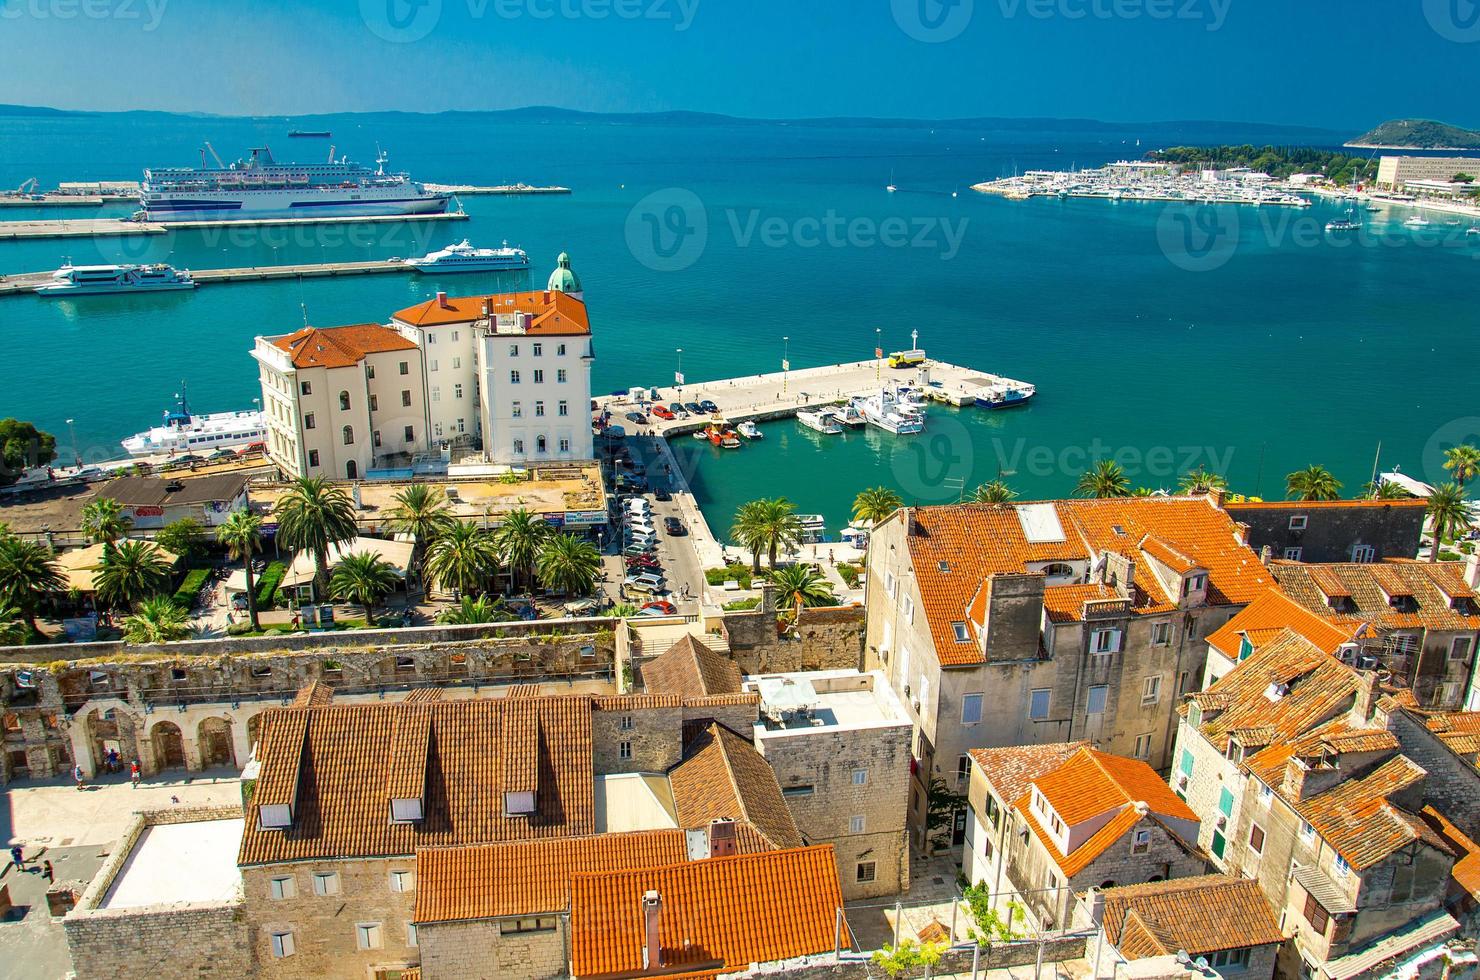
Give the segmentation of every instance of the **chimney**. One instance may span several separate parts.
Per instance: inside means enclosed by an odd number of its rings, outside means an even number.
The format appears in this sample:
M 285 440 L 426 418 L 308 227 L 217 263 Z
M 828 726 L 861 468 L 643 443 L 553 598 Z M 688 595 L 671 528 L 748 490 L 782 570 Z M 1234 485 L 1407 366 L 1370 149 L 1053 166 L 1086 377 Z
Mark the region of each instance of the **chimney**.
M 1260 559 L 1261 563 L 1268 566 L 1272 559 L 1272 547 L 1267 544 L 1262 546 L 1260 552 Z
M 1464 580 L 1471 589 L 1480 589 L 1480 551 L 1468 556 L 1465 563 Z
M 447 295 L 445 291 L 438 291 L 436 294 L 436 301 L 439 308 L 446 309 L 450 308 L 447 299 Z
M 1224 488 L 1214 487 L 1209 489 L 1208 496 L 1210 503 L 1215 507 L 1219 509 L 1223 509 L 1227 492 Z
M 737 852 L 736 827 L 734 820 L 730 819 L 717 819 L 711 821 L 709 827 L 709 857 L 716 857 L 734 856 Z
M 642 905 L 645 928 L 645 943 L 643 953 L 643 969 L 649 971 L 660 969 L 662 965 L 660 939 L 660 923 L 662 903 L 660 893 L 655 890 L 649 890 L 643 894 Z
M 1242 522 L 1234 522 L 1234 528 L 1235 538 L 1238 544 L 1243 546 L 1247 546 L 1249 542 L 1250 532 L 1251 528 L 1249 524 Z
M 1358 672 L 1354 703 L 1351 713 L 1356 727 L 1363 727 L 1371 721 L 1374 707 L 1377 682 L 1377 675 L 1375 671 L 1368 670 Z
M 482 303 L 481 314 L 484 319 L 490 318 L 491 314 L 491 309 L 489 301 L 486 297 Z
M 1105 904 L 1103 894 L 1100 889 L 1092 887 L 1087 890 L 1086 896 L 1088 903 L 1089 919 L 1091 923 L 1098 926 L 1103 923 Z

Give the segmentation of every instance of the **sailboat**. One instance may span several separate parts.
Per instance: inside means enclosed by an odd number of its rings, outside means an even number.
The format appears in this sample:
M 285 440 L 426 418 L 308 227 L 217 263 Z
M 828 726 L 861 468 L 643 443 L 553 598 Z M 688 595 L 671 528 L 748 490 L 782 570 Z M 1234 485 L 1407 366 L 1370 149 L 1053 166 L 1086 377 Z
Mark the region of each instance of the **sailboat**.
M 1332 220 L 1325 225 L 1326 232 L 1342 232 L 1355 230 L 1360 227 L 1359 223 L 1355 221 L 1354 214 L 1354 209 L 1349 207 L 1345 213 L 1346 217 Z
M 894 181 L 894 172 L 891 168 L 891 175 L 889 184 L 886 187 L 886 192 L 893 193 L 897 192 L 898 188 Z

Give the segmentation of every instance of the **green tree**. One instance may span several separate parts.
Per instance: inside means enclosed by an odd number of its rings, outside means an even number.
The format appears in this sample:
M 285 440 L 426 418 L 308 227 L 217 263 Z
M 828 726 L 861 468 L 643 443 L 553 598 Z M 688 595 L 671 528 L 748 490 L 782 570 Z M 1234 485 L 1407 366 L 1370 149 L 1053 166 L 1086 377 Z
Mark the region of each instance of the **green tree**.
M 325 478 L 304 477 L 296 480 L 291 487 L 276 503 L 274 511 L 279 526 L 278 537 L 283 545 L 295 551 L 306 550 L 311 553 L 315 564 L 315 593 L 320 596 L 327 592 L 329 580 L 328 555 L 333 545 L 352 541 L 358 534 L 353 502 L 343 488 L 332 485 Z
M 483 592 L 499 569 L 498 551 L 491 534 L 471 522 L 455 521 L 447 530 L 438 536 L 429 549 L 426 572 L 441 590 L 454 590 L 463 594 Z
M 1131 495 L 1130 485 L 1122 467 L 1112 460 L 1100 460 L 1081 476 L 1074 491 L 1076 496 L 1095 498 L 1123 498 Z
M 737 543 L 751 552 L 752 560 L 752 573 L 759 573 L 761 566 L 761 555 L 764 548 L 763 501 L 752 501 L 744 504 L 737 510 L 730 533 Z
M 122 621 L 124 643 L 139 645 L 162 644 L 182 640 L 190 634 L 188 614 L 179 608 L 170 596 L 155 595 L 139 603 L 134 612 Z
M 888 488 L 881 486 L 865 489 L 856 495 L 852 508 L 852 517 L 855 522 L 872 526 L 883 521 L 896 511 L 903 503 L 897 493 Z
M 334 598 L 360 605 L 363 609 L 367 627 L 375 627 L 374 610 L 379 600 L 394 590 L 398 580 L 395 570 L 377 554 L 370 552 L 359 552 L 343 555 L 334 569 L 330 581 L 330 593 Z
M 431 545 L 439 535 L 449 530 L 455 521 L 450 505 L 441 489 L 427 484 L 414 484 L 394 496 L 398 506 L 388 516 L 388 525 L 394 532 L 412 535 L 415 543 L 412 563 L 422 578 L 426 577 L 426 561 Z
M 1429 561 L 1438 561 L 1444 539 L 1452 536 L 1469 524 L 1469 502 L 1465 499 L 1462 488 L 1458 484 L 1451 482 L 1437 487 L 1428 499 L 1427 514 L 1432 527 L 1434 539 Z
M 963 895 L 973 926 L 968 929 L 968 934 L 980 947 L 989 948 L 995 943 L 1009 941 L 1013 938 L 1014 926 L 1024 923 L 1026 911 L 1021 903 L 1012 900 L 1007 903 L 1005 916 L 993 907 L 989 889 L 983 881 L 963 889 Z
M 871 962 L 882 969 L 891 978 L 902 977 L 922 967 L 928 972 L 938 965 L 945 951 L 946 942 L 918 944 L 914 939 L 905 938 L 895 945 L 886 945 L 872 954 Z
M 592 543 L 570 534 L 559 533 L 548 536 L 541 548 L 536 559 L 537 576 L 541 584 L 547 589 L 572 595 L 585 595 L 591 592 L 600 576 L 602 561 L 600 553 Z
M 753 552 L 753 571 L 759 571 L 758 552 L 764 550 L 768 555 L 769 568 L 775 569 L 779 552 L 784 549 L 789 551 L 797 547 L 801 538 L 801 526 L 795 512 L 795 505 L 784 497 L 754 501 L 743 506 L 737 514 L 733 535 Z
M 194 560 L 204 552 L 206 541 L 206 532 L 201 523 L 193 518 L 185 517 L 172 522 L 156 533 L 155 542 L 166 550 L 189 561 Z
M 6 485 L 16 480 L 29 468 L 45 465 L 56 458 L 55 439 L 52 435 L 37 429 L 34 424 L 11 418 L 0 419 L 0 485 Z
M 798 563 L 770 571 L 770 580 L 776 591 L 777 605 L 796 608 L 835 605 L 836 599 L 826 578 L 813 565 Z
M 978 503 L 1005 504 L 1016 498 L 1018 494 L 1005 481 L 997 479 L 980 485 L 976 489 L 973 495 L 973 500 Z
M 232 559 L 242 562 L 245 574 L 246 596 L 250 626 L 253 631 L 260 630 L 252 564 L 253 556 L 261 551 L 261 540 L 262 518 L 244 508 L 232 512 L 217 529 L 217 538 Z
M 102 562 L 95 575 L 96 596 L 100 602 L 110 607 L 128 607 L 167 590 L 171 576 L 172 565 L 152 542 L 125 540 L 104 553 Z
M 465 595 L 461 599 L 459 605 L 444 611 L 438 618 L 438 622 L 445 625 L 477 625 L 504 621 L 511 618 L 501 604 L 491 600 L 486 594 L 476 597 Z
M 628 603 L 618 603 L 609 608 L 602 611 L 600 615 L 604 617 L 615 618 L 629 618 L 637 615 L 640 611 L 639 607 L 634 604 Z
M 1397 484 L 1386 480 L 1380 480 L 1375 483 L 1371 482 L 1363 485 L 1362 492 L 1362 498 L 1376 500 L 1394 500 L 1411 498 L 1412 495 Z
M 65 589 L 65 580 L 51 550 L 43 545 L 24 541 L 17 537 L 7 535 L 0 538 L 0 603 L 15 609 L 19 612 L 29 634 L 36 632 L 35 617 L 42 600 Z
M 1443 467 L 1451 472 L 1456 482 L 1462 487 L 1480 473 L 1480 450 L 1472 445 L 1464 444 L 1446 450 Z
M 1287 498 L 1306 501 L 1329 501 L 1338 499 L 1342 483 L 1324 467 L 1319 465 L 1311 465 L 1305 469 L 1287 474 Z
M 28 634 L 25 622 L 19 609 L 0 599 L 0 645 L 12 645 L 22 643 Z
M 516 578 L 531 586 L 535 580 L 537 559 L 546 540 L 554 531 L 548 523 L 527 509 L 521 507 L 509 513 L 494 531 L 494 540 L 502 560 Z
M 1226 479 L 1219 474 L 1209 471 L 1204 466 L 1200 466 L 1196 469 L 1190 471 L 1182 476 L 1179 482 L 1179 490 L 1184 494 L 1207 494 L 1217 490 L 1226 490 L 1228 485 Z
M 84 506 L 81 517 L 81 529 L 91 541 L 103 543 L 106 547 L 110 547 L 120 539 L 127 537 L 133 526 L 132 519 L 122 514 L 122 505 L 115 499 L 100 496 Z

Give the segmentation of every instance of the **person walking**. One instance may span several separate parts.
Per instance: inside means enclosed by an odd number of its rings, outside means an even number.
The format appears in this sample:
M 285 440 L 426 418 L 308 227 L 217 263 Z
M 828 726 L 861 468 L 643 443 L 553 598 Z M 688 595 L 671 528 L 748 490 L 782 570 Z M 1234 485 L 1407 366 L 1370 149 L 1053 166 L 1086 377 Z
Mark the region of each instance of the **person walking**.
M 13 865 L 18 870 L 24 870 L 24 865 L 23 846 L 19 844 L 10 847 L 10 854 Z
M 54 883 L 54 869 L 51 861 L 47 860 L 43 862 L 42 873 L 48 883 Z
M 79 791 L 84 788 L 84 773 L 80 765 L 74 765 L 73 776 L 76 786 Z

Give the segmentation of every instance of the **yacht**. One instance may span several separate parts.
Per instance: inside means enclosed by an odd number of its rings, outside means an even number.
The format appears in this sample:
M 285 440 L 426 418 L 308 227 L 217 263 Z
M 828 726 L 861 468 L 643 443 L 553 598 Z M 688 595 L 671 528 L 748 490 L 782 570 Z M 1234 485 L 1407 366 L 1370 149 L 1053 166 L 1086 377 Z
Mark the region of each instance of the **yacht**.
M 801 544 L 815 544 L 825 540 L 825 523 L 823 515 L 807 514 L 799 514 L 796 519 L 800 529 L 799 540 Z
M 1326 232 L 1340 232 L 1356 230 L 1361 226 L 1355 221 L 1353 208 L 1348 208 L 1345 213 L 1345 217 L 1332 220 L 1325 225 Z
M 420 257 L 403 260 L 403 264 L 420 272 L 453 273 L 528 269 L 530 265 L 528 254 L 523 250 L 509 246 L 506 240 L 500 248 L 476 248 L 466 239 L 460 242 Z
M 823 409 L 821 410 L 807 410 L 799 411 L 796 416 L 799 423 L 805 427 L 826 434 L 839 434 L 845 431 L 831 411 Z
M 240 450 L 265 441 L 268 429 L 261 411 L 243 411 L 195 415 L 190 412 L 183 382 L 175 409 L 164 413 L 162 424 L 123 440 L 122 445 L 131 456 L 173 455 L 183 453 L 203 454 L 220 450 Z
M 1017 407 L 1025 404 L 1036 395 L 1036 389 L 1033 385 L 1019 382 L 1005 381 L 981 390 L 976 399 L 978 406 L 990 409 L 1001 409 Z
M 1429 227 L 1431 223 L 1426 219 L 1420 215 L 1414 215 L 1404 221 L 1404 225 L 1408 227 L 1419 228 Z
M 917 434 L 923 431 L 925 425 L 923 416 L 912 411 L 902 409 L 894 394 L 887 390 L 882 390 L 875 395 L 854 398 L 851 403 L 863 416 L 869 424 L 897 435 Z
M 1468 236 L 1475 236 L 1480 237 L 1480 226 L 1473 226 L 1467 229 L 1466 234 Z
M 752 421 L 747 420 L 741 422 L 735 427 L 740 436 L 750 440 L 759 440 L 763 438 L 763 434 L 757 425 Z
M 41 295 L 79 295 L 182 290 L 194 289 L 196 284 L 188 271 L 176 270 L 168 265 L 119 265 L 73 266 L 68 262 L 53 273 L 51 280 L 36 287 L 34 291 Z

